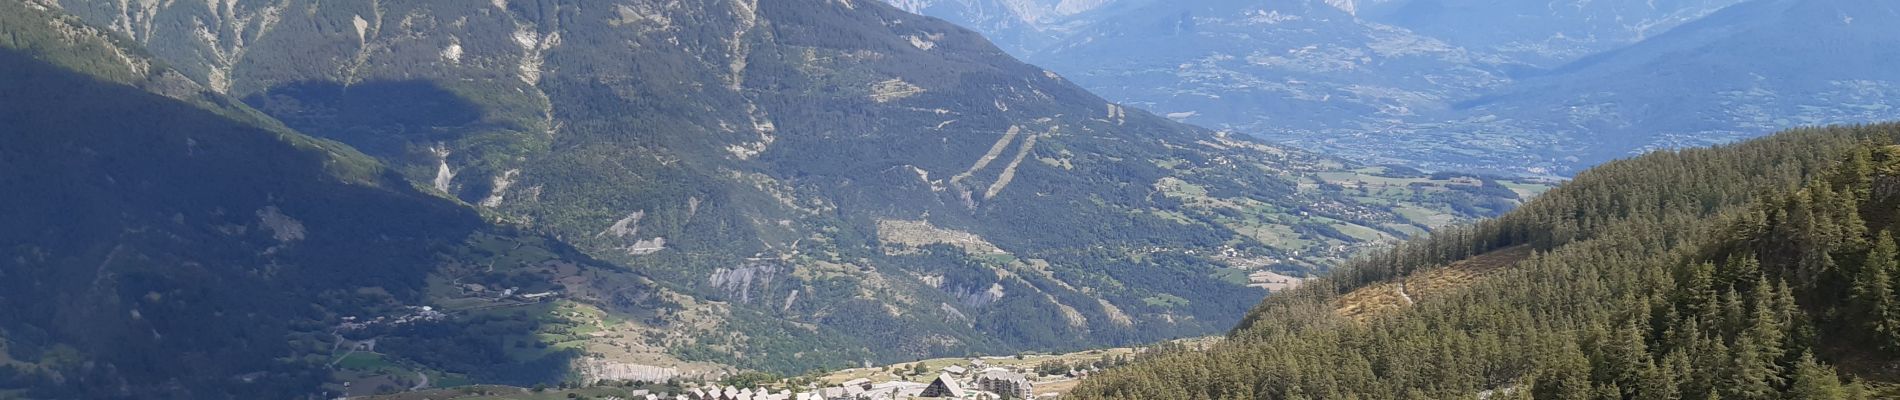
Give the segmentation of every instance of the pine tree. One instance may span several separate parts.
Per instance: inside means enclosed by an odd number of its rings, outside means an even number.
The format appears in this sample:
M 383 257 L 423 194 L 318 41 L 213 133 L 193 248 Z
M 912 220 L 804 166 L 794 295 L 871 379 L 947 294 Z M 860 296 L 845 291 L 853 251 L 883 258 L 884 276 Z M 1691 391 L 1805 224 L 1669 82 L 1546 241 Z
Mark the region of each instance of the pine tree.
M 1682 287 L 1679 292 L 1684 315 L 1693 317 L 1705 324 L 1714 322 L 1713 316 L 1717 313 L 1717 293 L 1715 283 L 1715 267 L 1713 263 L 1701 262 L 1688 265 L 1687 275 L 1682 281 Z
M 1776 318 L 1782 321 L 1784 332 L 1784 356 L 1790 356 L 1809 352 L 1815 335 L 1803 312 L 1795 300 L 1793 291 L 1785 281 L 1777 281 L 1774 287 L 1775 293 L 1774 302 Z
M 1534 389 L 1534 397 L 1541 399 L 1574 399 L 1579 400 L 1592 398 L 1593 388 L 1590 381 L 1591 366 L 1589 358 L 1578 346 L 1574 337 L 1557 339 L 1564 341 L 1554 353 L 1547 354 L 1539 367 L 1537 385 Z
M 1646 370 L 1653 367 L 1644 339 L 1643 332 L 1634 319 L 1623 324 L 1612 333 L 1605 333 L 1607 336 L 1594 352 L 1599 358 L 1595 380 L 1599 383 L 1613 384 L 1627 391 L 1633 391 L 1640 387 Z
M 1678 386 L 1674 372 L 1666 366 L 1660 366 L 1651 361 L 1650 363 L 1645 364 L 1636 387 L 1628 398 L 1640 400 L 1671 400 L 1680 398 Z
M 1834 204 L 1829 205 L 1829 211 L 1833 213 L 1830 219 L 1833 223 L 1833 236 L 1834 242 L 1827 247 L 1833 248 L 1864 248 L 1867 244 L 1868 234 L 1866 225 L 1860 214 L 1859 192 L 1866 188 L 1851 186 L 1847 186 L 1833 197 Z
M 1684 387 L 1685 398 L 1694 395 L 1705 395 L 1721 399 L 1722 390 L 1727 384 L 1725 379 L 1732 375 L 1732 358 L 1730 349 L 1719 335 L 1708 335 L 1691 354 L 1692 359 L 1688 382 Z
M 1783 358 L 1786 333 L 1785 323 L 1778 313 L 1776 295 L 1764 278 L 1753 284 L 1757 289 L 1751 293 L 1750 304 L 1754 311 L 1748 328 L 1742 333 L 1755 347 L 1750 357 L 1756 357 L 1753 361 L 1754 367 L 1760 368 L 1769 386 L 1775 388 L 1785 387 L 1782 370 L 1778 361 Z
M 1900 350 L 1900 307 L 1896 300 L 1891 278 L 1896 266 L 1896 245 L 1890 232 L 1882 232 L 1876 240 L 1855 278 L 1850 293 L 1850 300 L 1854 312 L 1870 331 L 1880 346 L 1889 350 Z
M 1792 400 L 1842 400 L 1848 398 L 1848 392 L 1832 369 L 1820 364 L 1809 354 L 1804 354 L 1796 365 L 1793 385 L 1788 394 L 1788 398 Z
M 1874 395 L 1872 389 L 1868 387 L 1865 383 L 1854 381 L 1851 379 L 1843 385 L 1844 398 L 1850 400 L 1869 400 L 1874 399 Z
M 1706 382 L 1702 382 L 1705 386 L 1698 388 L 1693 380 L 1696 374 L 1692 360 L 1686 349 L 1679 351 L 1672 351 L 1662 356 L 1658 371 L 1658 377 L 1656 383 L 1662 384 L 1662 391 L 1644 394 L 1641 398 L 1650 399 L 1672 400 L 1692 397 L 1691 393 L 1701 393 L 1707 391 Z
M 1812 209 L 1812 195 L 1808 193 L 1795 194 L 1787 203 L 1786 218 L 1783 223 L 1781 245 L 1787 247 L 1786 252 L 1796 263 L 1793 272 L 1793 281 L 1804 289 L 1813 287 L 1818 262 L 1813 245 L 1822 241 L 1816 213 Z
M 1843 173 L 1838 174 L 1837 185 L 1847 188 L 1859 203 L 1865 203 L 1871 200 L 1872 177 L 1875 171 L 1872 160 L 1872 153 L 1870 145 L 1857 148 L 1842 167 Z
M 1772 382 L 1779 376 L 1771 349 L 1767 348 L 1753 329 L 1739 336 L 1730 352 L 1731 363 L 1719 389 L 1726 399 L 1745 400 L 1771 400 L 1776 392 Z
M 1753 316 L 1748 311 L 1745 303 L 1737 292 L 1731 289 L 1722 292 L 1720 301 L 1721 321 L 1714 331 L 1725 334 L 1733 334 L 1747 329 Z
M 1732 285 L 1745 290 L 1753 289 L 1762 276 L 1760 263 L 1752 256 L 1739 256 L 1731 256 L 1721 269 L 1719 285 Z
M 1617 385 L 1613 383 L 1608 383 L 1596 387 L 1596 393 L 1592 398 L 1599 400 L 1619 400 L 1623 399 L 1623 390 Z

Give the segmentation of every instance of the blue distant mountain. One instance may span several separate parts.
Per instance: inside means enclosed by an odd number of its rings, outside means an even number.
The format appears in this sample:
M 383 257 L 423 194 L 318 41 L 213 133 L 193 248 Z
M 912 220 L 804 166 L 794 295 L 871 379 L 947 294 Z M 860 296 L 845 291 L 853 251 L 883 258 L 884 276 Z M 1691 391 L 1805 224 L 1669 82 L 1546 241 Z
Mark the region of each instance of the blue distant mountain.
M 1588 55 L 1617 48 L 1662 34 L 1682 24 L 1702 18 L 1724 8 L 1747 0 L 1570 0 L 1548 1 L 1478 0 L 1358 0 L 1356 8 L 1360 17 L 1377 22 L 1401 27 L 1463 46 L 1508 57 L 1515 62 L 1541 66 L 1557 65 Z
M 1890 2 L 1862 0 L 1760 0 L 1737 5 L 1641 42 L 1587 57 L 1540 74 L 1525 76 L 1494 94 L 1459 105 L 1467 121 L 1482 119 L 1494 122 L 1466 125 L 1451 132 L 1510 131 L 1543 133 L 1582 147 L 1576 156 L 1585 163 L 1598 162 L 1643 150 L 1724 143 L 1794 126 L 1869 122 L 1900 118 L 1900 71 L 1885 64 L 1900 59 L 1900 27 L 1887 23 L 1900 15 Z
M 1876 63 L 1889 58 L 1897 35 L 1872 22 L 1890 19 L 1892 5 L 1875 0 L 1685 0 L 1675 1 L 1319 0 L 1268 2 L 1210 0 L 1182 2 L 1098 1 L 1052 13 L 1063 4 L 990 0 L 937 1 L 897 1 L 901 7 L 958 22 L 980 19 L 988 23 L 970 24 L 1027 61 L 1049 68 L 1108 98 L 1187 122 L 1262 136 L 1282 142 L 1362 160 L 1405 163 L 1428 168 L 1562 175 L 1601 161 L 1651 149 L 1720 143 L 1806 124 L 1866 122 L 1900 117 L 1889 104 L 1893 75 Z M 985 14 L 983 10 L 1032 10 L 1017 14 Z

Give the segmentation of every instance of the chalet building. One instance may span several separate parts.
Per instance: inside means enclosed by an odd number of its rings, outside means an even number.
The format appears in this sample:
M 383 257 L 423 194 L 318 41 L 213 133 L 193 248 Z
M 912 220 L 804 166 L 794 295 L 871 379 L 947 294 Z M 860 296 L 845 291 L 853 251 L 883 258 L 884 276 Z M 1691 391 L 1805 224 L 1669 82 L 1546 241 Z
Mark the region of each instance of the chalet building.
M 965 393 L 960 384 L 952 377 L 948 374 L 942 374 L 922 390 L 918 397 L 933 398 L 943 398 L 960 399 L 965 397 Z
M 975 381 L 979 390 L 1020 399 L 1032 398 L 1033 385 L 1027 377 L 1023 374 L 997 368 L 993 368 L 984 371 L 978 375 Z

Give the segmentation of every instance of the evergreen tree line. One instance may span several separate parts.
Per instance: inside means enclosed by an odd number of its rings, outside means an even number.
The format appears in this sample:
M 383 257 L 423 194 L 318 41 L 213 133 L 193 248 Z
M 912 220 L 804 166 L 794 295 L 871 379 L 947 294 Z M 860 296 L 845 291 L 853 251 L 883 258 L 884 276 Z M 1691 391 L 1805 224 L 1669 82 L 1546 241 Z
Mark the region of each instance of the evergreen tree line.
M 1719 148 L 1657 153 L 1604 165 L 1500 218 L 1442 232 L 1358 259 L 1329 277 L 1263 301 L 1224 342 L 1206 351 L 1173 352 L 1094 376 L 1072 393 L 1079 398 L 1172 399 L 1403 399 L 1482 398 L 1593 399 L 1846 399 L 1891 398 L 1879 391 L 1892 377 L 1883 372 L 1900 354 L 1900 300 L 1892 282 L 1900 257 L 1890 231 L 1900 208 L 1900 124 L 1799 130 Z M 1341 295 L 1366 286 L 1499 249 L 1523 245 L 1536 249 L 1530 257 L 1454 293 L 1421 300 L 1410 309 L 1357 321 L 1336 314 Z

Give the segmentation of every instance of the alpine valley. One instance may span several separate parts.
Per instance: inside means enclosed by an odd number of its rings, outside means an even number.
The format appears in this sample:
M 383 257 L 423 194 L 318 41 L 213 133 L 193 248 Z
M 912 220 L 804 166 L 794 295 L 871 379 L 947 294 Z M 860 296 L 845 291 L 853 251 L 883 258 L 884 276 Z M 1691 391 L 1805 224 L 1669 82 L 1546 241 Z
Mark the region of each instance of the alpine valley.
M 1510 175 L 1569 176 L 1595 164 L 1648 151 L 1727 143 L 1798 126 L 1900 120 L 1900 105 L 1892 104 L 1900 74 L 1875 60 L 1894 60 L 1895 25 L 1869 22 L 1893 20 L 1900 6 L 1881 0 L 1288 0 L 1284 1 L 1032 0 L 890 0 L 894 5 L 980 30 L 1019 57 L 1052 70 L 1109 99 L 1191 123 L 1268 138 L 1279 143 L 1372 163 L 1399 163 L 1431 169 L 1490 171 Z
M 1233 326 L 1270 291 L 1287 289 L 1370 246 L 1417 236 L 1430 229 L 1503 213 L 1548 187 L 1539 181 L 1356 163 L 1234 134 L 1193 127 L 1095 96 L 1055 73 L 1017 61 L 974 32 L 876 2 L 857 0 L 388 1 L 222 0 L 208 1 L 0 0 L 0 221 L 0 398 L 275 398 L 372 394 L 480 383 L 517 385 L 718 378 L 746 370 L 790 374 L 933 357 L 1082 349 L 1214 334 Z
M 1887 0 L 210 0 L 0 0 L 0 399 L 550 399 L 833 400 L 1082 398 L 1087 399 L 1900 399 L 1900 244 L 1900 124 L 1900 68 L 1900 4 Z

